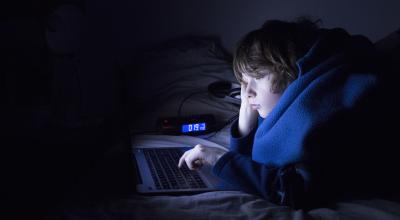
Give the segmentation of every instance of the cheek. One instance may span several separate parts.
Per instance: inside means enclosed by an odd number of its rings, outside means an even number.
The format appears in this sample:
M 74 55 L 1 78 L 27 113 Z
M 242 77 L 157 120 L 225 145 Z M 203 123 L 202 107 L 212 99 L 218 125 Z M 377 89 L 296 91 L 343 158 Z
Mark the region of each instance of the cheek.
M 280 94 L 276 94 L 269 92 L 268 92 L 261 97 L 260 97 L 262 102 L 264 106 L 264 107 L 269 108 L 273 108 L 279 100 L 281 96 Z

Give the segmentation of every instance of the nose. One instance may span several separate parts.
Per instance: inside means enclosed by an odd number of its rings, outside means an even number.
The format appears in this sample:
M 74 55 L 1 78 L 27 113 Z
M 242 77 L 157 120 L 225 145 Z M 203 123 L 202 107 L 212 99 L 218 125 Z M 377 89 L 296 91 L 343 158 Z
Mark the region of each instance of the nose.
M 253 97 L 257 96 L 256 95 L 255 90 L 253 88 L 253 84 L 251 80 L 250 80 L 247 85 L 245 91 L 248 98 Z

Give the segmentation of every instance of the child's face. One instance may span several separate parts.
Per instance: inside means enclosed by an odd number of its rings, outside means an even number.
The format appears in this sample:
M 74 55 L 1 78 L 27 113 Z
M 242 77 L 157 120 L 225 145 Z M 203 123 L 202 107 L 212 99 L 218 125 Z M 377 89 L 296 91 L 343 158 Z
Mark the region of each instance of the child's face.
M 258 111 L 259 115 L 263 118 L 267 117 L 267 116 L 272 110 L 278 101 L 282 94 L 280 93 L 273 93 L 271 90 L 271 81 L 272 79 L 271 74 L 259 79 L 243 74 L 243 86 L 245 86 L 245 94 L 248 99 L 249 104 L 253 109 Z

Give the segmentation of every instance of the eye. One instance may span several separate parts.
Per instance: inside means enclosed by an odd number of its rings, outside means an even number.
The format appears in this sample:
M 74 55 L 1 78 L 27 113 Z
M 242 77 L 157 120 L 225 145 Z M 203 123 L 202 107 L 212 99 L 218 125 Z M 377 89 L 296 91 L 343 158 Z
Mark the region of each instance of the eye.
M 263 76 L 258 76 L 254 78 L 257 82 L 258 81 L 264 78 Z

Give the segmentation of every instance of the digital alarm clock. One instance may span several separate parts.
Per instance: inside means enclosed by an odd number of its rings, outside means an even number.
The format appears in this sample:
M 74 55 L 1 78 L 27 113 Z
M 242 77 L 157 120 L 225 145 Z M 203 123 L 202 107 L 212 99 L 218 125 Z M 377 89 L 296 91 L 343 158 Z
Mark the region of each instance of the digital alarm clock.
M 205 131 L 207 130 L 207 126 L 206 122 L 201 122 L 203 123 L 196 123 L 182 124 L 182 133 L 187 133 L 196 132 Z
M 203 114 L 199 115 L 195 115 L 182 117 L 170 117 L 160 118 L 158 121 L 158 127 L 162 134 L 166 134 L 179 135 L 179 134 L 186 135 L 200 135 L 212 132 L 215 127 L 216 121 L 214 116 L 210 114 Z

